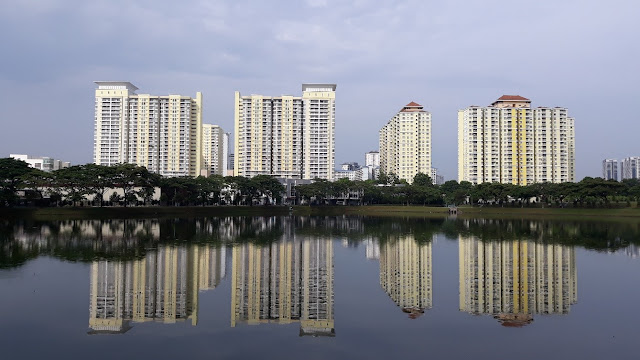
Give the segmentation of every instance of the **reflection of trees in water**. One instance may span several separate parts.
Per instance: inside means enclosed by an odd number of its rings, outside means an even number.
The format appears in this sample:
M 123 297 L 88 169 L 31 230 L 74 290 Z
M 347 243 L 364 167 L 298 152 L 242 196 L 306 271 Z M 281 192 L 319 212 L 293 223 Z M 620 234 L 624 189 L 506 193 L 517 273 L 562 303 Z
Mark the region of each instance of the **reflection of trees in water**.
M 460 236 L 473 236 L 482 241 L 529 239 L 538 242 L 581 246 L 589 249 L 613 251 L 626 247 L 630 244 L 640 244 L 640 224 L 628 222 L 498 219 L 450 219 L 388 218 L 357 216 L 326 216 L 304 217 L 282 216 L 242 216 L 183 219 L 126 219 L 47 221 L 38 221 L 29 219 L 13 220 L 0 219 L 0 267 L 16 267 L 40 255 L 49 255 L 72 261 L 91 261 L 95 259 L 135 259 L 143 257 L 149 249 L 155 248 L 160 244 L 181 244 L 186 242 L 209 243 L 249 243 L 268 244 L 296 233 L 323 237 L 329 239 L 342 239 L 356 245 L 362 241 L 376 240 L 383 244 L 403 235 L 410 236 L 420 243 L 428 243 L 435 234 L 442 233 L 449 239 L 456 239 Z

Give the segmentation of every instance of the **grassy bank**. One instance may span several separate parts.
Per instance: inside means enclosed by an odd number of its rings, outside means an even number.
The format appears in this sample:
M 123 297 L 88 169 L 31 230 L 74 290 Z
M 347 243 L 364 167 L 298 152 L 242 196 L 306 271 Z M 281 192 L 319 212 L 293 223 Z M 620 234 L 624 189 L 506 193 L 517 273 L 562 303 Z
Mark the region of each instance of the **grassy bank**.
M 289 215 L 289 206 L 213 206 L 211 207 L 133 207 L 129 208 L 117 207 L 43 208 L 28 208 L 0 209 L 0 218 L 28 218 L 36 220 L 106 219 L 151 218 L 188 218 L 216 216 L 262 216 Z M 457 218 L 511 218 L 542 219 L 547 218 L 572 220 L 583 219 L 598 219 L 636 221 L 640 220 L 640 208 L 600 209 L 592 209 L 570 208 L 566 209 L 550 208 L 470 207 L 460 207 Z M 324 216 L 358 215 L 362 216 L 403 217 L 448 217 L 448 209 L 443 207 L 401 206 L 294 206 L 292 214 L 303 216 L 317 215 Z

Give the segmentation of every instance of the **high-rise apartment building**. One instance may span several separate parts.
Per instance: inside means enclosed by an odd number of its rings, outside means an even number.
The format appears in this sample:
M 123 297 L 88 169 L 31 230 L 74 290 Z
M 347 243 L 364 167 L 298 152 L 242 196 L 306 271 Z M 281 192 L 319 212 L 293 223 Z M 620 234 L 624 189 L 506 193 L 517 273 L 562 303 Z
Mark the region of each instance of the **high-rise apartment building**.
M 608 180 L 618 180 L 618 160 L 616 159 L 606 159 L 602 161 L 602 175 L 603 179 Z
M 260 174 L 288 178 L 312 179 L 316 178 L 332 180 L 335 160 L 335 84 L 302 84 L 302 97 L 286 95 L 275 97 L 259 95 L 242 96 L 237 91 L 235 95 L 235 142 L 234 151 L 235 157 L 234 172 L 236 176 L 252 177 Z
M 228 136 L 219 125 L 203 124 L 202 129 L 202 137 L 203 141 L 202 146 L 202 155 L 203 159 L 202 170 L 209 175 L 215 174 L 225 176 L 226 174 L 226 161 L 227 157 L 225 145 L 228 141 Z
M 431 114 L 423 109 L 422 105 L 412 102 L 402 108 L 379 132 L 380 160 L 380 171 L 389 174 L 394 174 L 410 183 L 416 174 L 421 173 L 429 175 L 431 171 Z
M 517 95 L 504 95 L 488 107 L 471 106 L 458 112 L 458 181 L 468 181 L 474 184 L 489 182 L 495 182 L 525 185 L 537 182 L 566 182 L 575 181 L 575 144 L 574 119 L 569 117 L 566 108 L 554 108 L 540 107 L 532 109 L 530 100 Z
M 640 179 L 640 157 L 628 157 L 623 159 L 621 165 L 621 180 L 628 179 Z
M 199 176 L 201 168 L 202 95 L 199 91 L 194 98 L 178 95 L 159 96 L 144 94 L 136 94 L 137 87 L 129 82 L 107 81 L 95 81 L 98 86 L 95 93 L 94 160 L 95 164 L 108 166 L 120 163 L 130 163 L 145 167 L 150 171 L 165 176 Z

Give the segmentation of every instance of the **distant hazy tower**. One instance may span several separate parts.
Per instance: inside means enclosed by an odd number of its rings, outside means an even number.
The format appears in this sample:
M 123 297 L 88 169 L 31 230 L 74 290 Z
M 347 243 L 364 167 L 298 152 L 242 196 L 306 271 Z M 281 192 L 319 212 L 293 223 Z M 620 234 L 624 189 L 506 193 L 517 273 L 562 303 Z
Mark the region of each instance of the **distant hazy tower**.
M 371 151 L 365 154 L 365 166 L 377 167 L 380 166 L 380 155 L 379 151 Z
M 335 146 L 334 142 L 335 112 L 335 84 L 302 84 L 303 94 L 301 98 L 288 95 L 277 97 L 258 95 L 242 96 L 237 91 L 235 95 L 235 143 L 234 150 L 235 158 L 234 171 L 237 176 L 273 175 L 278 177 L 311 179 L 315 178 L 332 179 L 333 175 Z
M 130 163 L 145 167 L 150 171 L 165 176 L 196 176 L 200 174 L 201 158 L 202 95 L 199 91 L 194 98 L 178 95 L 158 96 L 134 93 L 138 88 L 128 82 L 108 81 L 95 81 L 98 86 L 95 92 L 94 159 L 95 164 L 110 166 L 119 163 Z
M 621 180 L 628 179 L 640 179 L 640 157 L 628 157 L 623 160 L 621 166 Z
M 540 107 L 532 110 L 530 100 L 518 95 L 504 95 L 488 107 L 471 106 L 458 112 L 458 180 L 477 184 L 487 182 L 495 182 L 525 185 L 537 182 L 566 182 L 575 180 L 575 154 L 574 119 L 567 116 L 567 109 Z
M 618 180 L 618 160 L 616 159 L 606 159 L 602 161 L 602 177 L 606 180 Z
M 431 114 L 423 109 L 422 105 L 412 102 L 401 109 L 379 132 L 380 160 L 380 171 L 389 174 L 394 174 L 410 183 L 418 172 L 429 175 L 431 171 Z
M 202 136 L 203 140 L 202 148 L 203 164 L 203 169 L 210 175 L 214 174 L 226 176 L 225 159 L 225 134 L 222 128 L 217 125 L 203 124 Z

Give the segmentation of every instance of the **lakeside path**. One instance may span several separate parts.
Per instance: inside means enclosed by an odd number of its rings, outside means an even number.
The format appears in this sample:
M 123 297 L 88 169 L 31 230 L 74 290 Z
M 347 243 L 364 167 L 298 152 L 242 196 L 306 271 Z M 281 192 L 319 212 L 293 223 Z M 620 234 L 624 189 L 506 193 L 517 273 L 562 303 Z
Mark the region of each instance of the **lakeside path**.
M 0 209 L 0 219 L 12 219 L 27 218 L 37 220 L 107 219 L 150 218 L 183 218 L 233 216 L 282 216 L 286 215 L 313 216 L 339 216 L 343 215 L 389 217 L 403 217 L 440 218 L 448 216 L 448 208 L 442 207 L 408 206 L 375 206 L 295 206 L 290 210 L 288 206 L 221 206 L 199 207 L 164 207 L 160 206 L 146 207 L 122 207 L 30 208 Z M 640 221 L 640 208 L 596 209 L 570 208 L 525 208 L 503 207 L 459 207 L 457 218 L 508 218 L 570 220 L 582 219 L 587 220 L 607 220 Z

